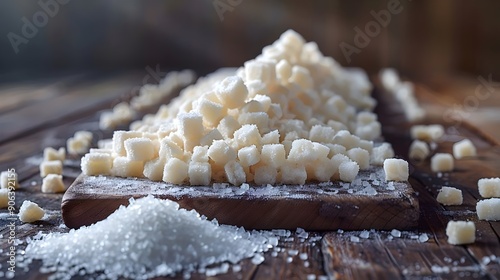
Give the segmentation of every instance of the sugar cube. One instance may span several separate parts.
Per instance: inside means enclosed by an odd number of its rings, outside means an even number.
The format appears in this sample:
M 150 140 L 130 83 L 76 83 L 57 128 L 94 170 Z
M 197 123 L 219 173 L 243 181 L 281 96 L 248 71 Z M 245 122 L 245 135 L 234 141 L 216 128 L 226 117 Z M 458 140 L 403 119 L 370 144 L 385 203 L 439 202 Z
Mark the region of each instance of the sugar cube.
M 451 154 L 445 153 L 436 153 L 431 159 L 431 170 L 434 172 L 442 172 L 453 171 L 454 167 L 454 162 L 453 157 Z
M 477 155 L 476 148 L 472 142 L 468 138 L 453 144 L 453 154 L 456 159 L 460 159 L 464 157 L 470 157 L 475 156 Z
M 475 229 L 476 231 L 475 224 L 471 221 L 449 221 L 446 228 L 446 234 L 448 237 L 448 243 L 455 245 L 470 244 L 475 242 Z
M 102 153 L 94 153 L 90 154 L 86 154 L 81 160 L 81 164 L 82 172 L 83 173 L 90 176 L 97 175 L 110 175 L 113 162 L 112 156 L 108 154 Z M 54 174 L 62 174 L 61 172 Z M 56 161 L 59 163 L 60 165 L 60 161 Z M 54 172 L 49 172 L 52 173 Z
M 478 188 L 480 195 L 484 198 L 500 197 L 500 178 L 496 177 L 498 178 L 483 178 L 478 180 Z
M 24 200 L 20 208 L 18 216 L 21 221 L 27 223 L 31 223 L 39 220 L 42 219 L 46 212 L 35 203 L 28 200 Z
M 450 187 L 442 187 L 437 196 L 437 201 L 442 204 L 445 205 L 461 205 L 463 201 L 462 191 L 456 188 Z
M 359 166 L 356 162 L 350 161 L 343 161 L 339 166 L 339 174 L 340 180 L 344 181 L 345 182 L 353 182 L 356 177 L 359 171 Z
M 490 199 L 486 199 L 478 201 L 476 205 L 476 211 L 479 219 L 482 220 L 495 221 L 499 221 L 500 219 L 500 198 L 488 198 Z
M 166 163 L 164 168 L 163 177 L 163 181 L 168 183 L 177 184 L 181 184 L 187 179 L 188 175 L 188 171 L 189 165 L 179 159 L 175 158 L 170 158 Z
M 153 159 L 155 156 L 155 150 L 154 145 L 152 140 L 148 138 L 140 137 L 142 138 L 130 138 L 124 141 L 124 144 L 127 156 L 131 161 L 147 161 Z
M 57 174 L 61 175 L 62 173 L 63 167 L 61 161 L 57 160 L 52 160 L 54 161 L 43 161 L 40 165 L 40 175 L 42 178 L 47 176 L 49 174 Z
M 54 174 L 49 174 L 44 178 L 43 179 L 41 189 L 42 193 L 55 193 L 64 192 L 66 189 L 62 179 L 62 175 Z
M 385 174 L 386 181 L 408 181 L 409 173 L 409 169 L 408 164 L 409 163 L 402 159 L 390 158 L 385 160 L 383 166 Z
M 115 157 L 113 161 L 111 172 L 112 176 L 125 177 L 144 177 L 143 173 L 144 171 L 144 163 L 141 161 L 134 161 L 127 157 Z
M 418 140 L 414 140 L 411 144 L 409 150 L 409 158 L 421 161 L 421 160 L 425 160 L 428 156 L 430 152 L 428 145 L 426 142 Z
M 63 147 L 62 147 L 57 150 L 51 147 L 46 147 L 48 148 L 45 148 L 43 153 L 44 155 L 44 161 L 47 161 L 58 160 L 62 162 L 64 162 L 66 155 L 66 149 Z
M 358 164 L 360 169 L 363 170 L 368 169 L 370 160 L 370 156 L 369 152 L 361 148 L 353 148 L 347 151 L 347 156 Z

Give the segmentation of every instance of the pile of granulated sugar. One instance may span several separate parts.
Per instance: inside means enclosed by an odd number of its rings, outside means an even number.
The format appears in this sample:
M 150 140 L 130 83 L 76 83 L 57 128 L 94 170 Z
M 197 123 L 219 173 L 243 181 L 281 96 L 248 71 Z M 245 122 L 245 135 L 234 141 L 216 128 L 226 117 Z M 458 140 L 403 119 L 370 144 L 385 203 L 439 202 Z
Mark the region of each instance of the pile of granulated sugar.
M 138 200 L 131 199 L 128 207 L 122 206 L 105 220 L 92 225 L 65 233 L 51 233 L 29 242 L 25 252 L 25 266 L 35 259 L 43 260 L 42 272 L 55 272 L 53 278 L 68 279 L 75 275 L 91 274 L 97 272 L 102 274 L 98 278 L 115 279 L 121 277 L 136 279 L 144 279 L 152 277 L 170 275 L 183 271 L 186 278 L 194 271 L 209 271 L 214 274 L 227 272 L 228 264 L 224 263 L 219 270 L 213 268 L 205 269 L 210 265 L 223 262 L 236 263 L 243 259 L 257 256 L 263 260 L 262 253 L 276 245 L 278 238 L 270 232 L 248 232 L 243 229 L 232 226 L 220 225 L 215 221 L 206 220 L 193 210 L 180 209 L 176 202 L 158 199 L 149 196 Z

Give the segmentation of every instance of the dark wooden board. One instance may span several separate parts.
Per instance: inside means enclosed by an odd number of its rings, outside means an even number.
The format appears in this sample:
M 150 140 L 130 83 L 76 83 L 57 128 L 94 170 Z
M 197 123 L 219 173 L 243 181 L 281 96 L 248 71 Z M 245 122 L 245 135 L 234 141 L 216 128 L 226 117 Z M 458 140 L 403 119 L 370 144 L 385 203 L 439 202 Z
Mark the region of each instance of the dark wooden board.
M 106 176 L 80 176 L 65 193 L 61 206 L 63 218 L 67 227 L 76 228 L 103 220 L 121 205 L 127 205 L 130 197 L 141 197 L 151 194 L 156 197 L 178 201 L 181 207 L 195 210 L 211 219 L 216 218 L 220 223 L 241 226 L 250 229 L 295 229 L 299 227 L 310 230 L 333 230 L 341 228 L 349 230 L 364 229 L 408 229 L 417 226 L 419 214 L 418 202 L 411 186 L 405 182 L 391 182 L 392 189 L 388 189 L 388 182 L 383 181 L 383 171 L 380 167 L 373 170 L 361 171 L 358 177 L 363 178 L 368 182 L 371 174 L 377 174 L 381 186 L 373 185 L 377 193 L 373 195 L 363 192 L 364 187 L 360 182 L 353 184 L 334 182 L 319 184 L 294 185 L 269 187 L 261 186 L 252 187 L 243 193 L 239 187 L 229 186 L 221 189 L 213 186 L 185 186 L 171 185 L 161 182 L 153 182 L 145 179 L 121 178 Z

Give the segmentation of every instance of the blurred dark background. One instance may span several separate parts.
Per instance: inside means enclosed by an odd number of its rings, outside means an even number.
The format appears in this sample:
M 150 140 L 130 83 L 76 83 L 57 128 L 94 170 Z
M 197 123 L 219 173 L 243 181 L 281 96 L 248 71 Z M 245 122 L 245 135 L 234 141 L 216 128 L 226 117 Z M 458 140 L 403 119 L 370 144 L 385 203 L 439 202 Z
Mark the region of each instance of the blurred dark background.
M 343 65 L 361 67 L 373 74 L 383 67 L 392 66 L 416 80 L 431 80 L 448 75 L 490 75 L 499 79 L 500 47 L 500 1 L 432 0 L 375 0 L 351 1 L 329 0 L 322 1 L 208 0 L 167 1 L 163 0 L 69 0 L 0 1 L 0 81 L 10 81 L 81 72 L 100 73 L 115 73 L 159 65 L 162 70 L 194 68 L 201 75 L 225 66 L 238 66 L 259 54 L 262 48 L 276 40 L 281 33 L 290 28 L 302 34 L 307 41 L 316 41 L 324 54 L 332 56 Z M 341 48 L 342 41 L 355 48 L 356 26 L 362 30 L 374 20 L 373 12 L 377 13 L 399 3 L 399 13 L 393 14 L 386 27 L 379 25 L 380 30 L 374 29 L 368 43 L 350 55 L 348 62 Z

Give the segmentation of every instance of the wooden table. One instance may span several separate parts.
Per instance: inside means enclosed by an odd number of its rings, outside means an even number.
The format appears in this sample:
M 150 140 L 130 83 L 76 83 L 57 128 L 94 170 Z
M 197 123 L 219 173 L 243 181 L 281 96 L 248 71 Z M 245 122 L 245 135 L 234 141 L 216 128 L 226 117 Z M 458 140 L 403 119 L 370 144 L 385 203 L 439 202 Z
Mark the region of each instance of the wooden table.
M 418 193 L 420 205 L 420 220 L 418 228 L 411 231 L 403 231 L 401 237 L 393 237 L 389 231 L 370 231 L 367 239 L 361 238 L 356 242 L 361 232 L 311 232 L 307 241 L 301 243 L 298 237 L 281 240 L 279 246 L 285 249 L 277 253 L 267 252 L 265 262 L 257 266 L 246 260 L 242 261 L 242 271 L 216 276 L 220 279 L 305 279 L 323 276 L 358 279 L 430 278 L 469 278 L 500 279 L 500 222 L 478 221 L 475 212 L 475 204 L 480 197 L 477 190 L 477 179 L 484 177 L 495 177 L 500 175 L 500 147 L 495 142 L 497 138 L 476 133 L 480 126 L 471 126 L 465 122 L 448 130 L 447 136 L 437 146 L 437 151 L 450 152 L 452 143 L 465 137 L 472 139 L 478 148 L 479 156 L 473 159 L 457 160 L 455 171 L 441 176 L 431 173 L 428 160 L 422 163 L 410 162 L 411 174 L 410 182 Z M 22 240 L 39 232 L 65 232 L 69 230 L 62 225 L 60 208 L 61 194 L 44 194 L 40 192 L 41 180 L 38 167 L 45 147 L 64 147 L 66 139 L 79 130 L 91 130 L 97 140 L 110 137 L 110 132 L 98 131 L 98 112 L 109 108 L 119 100 L 126 100 L 135 93 L 146 73 L 132 73 L 101 78 L 87 75 L 77 75 L 47 80 L 0 86 L 0 170 L 15 168 L 18 173 L 22 188 L 16 192 L 16 208 L 26 199 L 36 202 L 48 211 L 47 219 L 33 224 L 26 224 L 16 221 L 15 237 Z M 387 99 L 388 95 L 375 90 L 375 95 L 380 101 L 377 111 L 383 124 L 383 133 L 388 141 L 392 143 L 398 156 L 405 158 L 410 144 L 409 127 L 393 100 Z M 465 246 L 453 246 L 446 242 L 445 228 L 448 220 L 473 220 L 477 226 L 476 243 Z M 425 108 L 431 111 L 429 122 L 445 123 L 439 114 L 449 103 L 425 87 L 419 86 L 416 91 Z M 444 185 L 456 186 L 464 191 L 464 203 L 460 206 L 444 207 L 435 201 L 439 188 Z M 9 222 L 7 210 L 1 209 L 0 214 L 0 233 L 2 237 L 0 263 L 2 272 L 7 271 Z M 39 263 L 35 262 L 26 271 L 18 267 L 15 275 L 17 279 L 46 279 L 49 275 L 38 272 Z M 65 184 L 70 185 L 79 173 L 79 158 L 70 158 L 64 169 Z M 424 234 L 430 238 L 427 242 L 420 242 L 418 237 Z M 444 96 L 449 96 L 451 91 L 443 90 Z M 16 249 L 22 249 L 26 244 L 19 244 Z M 205 275 L 192 275 L 195 280 Z M 496 256 L 497 260 L 491 260 L 490 256 Z M 500 97 L 490 97 L 498 101 Z M 471 83 L 472 93 L 475 86 Z

